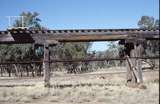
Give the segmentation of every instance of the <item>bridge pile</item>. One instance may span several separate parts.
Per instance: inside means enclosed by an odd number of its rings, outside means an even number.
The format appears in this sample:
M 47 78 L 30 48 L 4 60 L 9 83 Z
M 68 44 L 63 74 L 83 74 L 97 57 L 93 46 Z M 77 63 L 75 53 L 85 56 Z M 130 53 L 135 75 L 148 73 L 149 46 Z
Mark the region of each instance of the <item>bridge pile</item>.
M 124 58 L 119 58 L 113 59 L 113 60 L 120 60 L 118 59 L 125 60 L 126 58 L 127 76 L 127 83 L 136 84 L 141 84 L 143 83 L 142 70 L 141 63 L 142 63 L 141 59 L 145 57 L 142 57 L 143 46 L 143 42 L 147 41 L 148 40 L 155 40 L 159 41 L 159 28 L 157 29 L 153 29 L 149 30 L 145 29 L 89 29 L 69 30 L 35 30 L 17 29 L 13 29 L 5 31 L 0 31 L 0 44 L 23 44 L 30 43 L 34 45 L 34 46 L 38 46 L 39 45 L 44 46 L 44 56 L 43 61 L 39 61 L 39 63 L 43 63 L 44 74 L 44 78 L 45 86 L 50 86 L 50 63 L 53 62 L 62 62 L 67 60 L 61 60 L 56 59 L 54 60 L 50 60 L 49 50 L 50 46 L 55 46 L 62 42 L 81 42 L 102 41 L 119 41 L 119 44 L 125 45 L 126 49 L 126 54 Z M 111 60 L 113 58 L 109 59 L 103 58 L 105 59 L 80 59 L 70 60 L 73 61 L 82 61 Z M 6 63 L 2 63 L 0 64 L 4 64 Z

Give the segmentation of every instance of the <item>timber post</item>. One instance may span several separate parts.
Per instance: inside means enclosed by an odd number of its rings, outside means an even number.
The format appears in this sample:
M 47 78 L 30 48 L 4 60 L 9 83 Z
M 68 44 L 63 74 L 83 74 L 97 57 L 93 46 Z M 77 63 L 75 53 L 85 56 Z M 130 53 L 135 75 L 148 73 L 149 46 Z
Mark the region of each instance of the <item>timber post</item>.
M 49 46 L 46 42 L 44 45 L 44 57 L 43 64 L 44 78 L 44 86 L 46 87 L 50 87 L 50 61 L 49 63 L 50 59 L 49 50 Z
M 136 62 L 137 66 L 136 64 L 138 73 L 139 78 L 139 82 L 140 84 L 143 83 L 142 69 L 142 59 L 137 59 L 137 64 Z M 143 46 L 141 45 L 143 44 L 140 44 L 138 45 L 136 51 L 137 49 L 137 57 L 142 57 L 142 53 L 144 50 Z
M 51 73 L 50 64 L 50 52 L 49 47 L 52 46 L 56 46 L 58 43 L 59 42 L 55 40 L 49 41 L 51 40 L 46 40 L 46 42 L 44 44 L 44 54 L 43 65 L 44 79 L 44 86 L 47 87 L 51 87 L 50 80 L 51 74 L 50 71 Z
M 134 87 L 134 86 L 136 87 L 138 85 L 142 85 L 143 81 L 142 70 L 142 60 L 138 58 L 135 57 L 141 57 L 142 55 L 142 53 L 144 50 L 142 46 L 142 44 L 138 44 L 137 41 L 135 45 L 133 42 L 134 47 L 135 48 L 131 50 L 130 53 L 130 58 L 128 55 L 126 58 L 127 62 L 126 60 L 127 64 L 126 62 L 127 67 L 126 65 L 127 71 L 127 85 L 130 86 Z

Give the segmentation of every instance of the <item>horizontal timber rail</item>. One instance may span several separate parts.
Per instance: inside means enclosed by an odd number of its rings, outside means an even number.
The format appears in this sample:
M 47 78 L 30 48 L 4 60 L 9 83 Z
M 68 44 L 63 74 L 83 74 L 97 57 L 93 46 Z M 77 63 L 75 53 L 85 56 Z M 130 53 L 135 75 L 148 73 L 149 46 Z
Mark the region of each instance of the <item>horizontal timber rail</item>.
M 102 61 L 117 60 L 126 60 L 126 58 L 92 58 L 88 59 L 80 58 L 78 59 L 72 59 L 70 60 L 64 59 L 65 60 L 61 59 L 57 59 L 51 60 L 49 61 L 50 63 L 63 62 L 61 63 L 66 62 L 81 62 L 96 61 Z M 43 61 L 23 61 L 25 62 L 21 61 L 17 62 L 19 61 L 15 62 L 17 61 L 14 62 L 11 62 L 7 61 L 9 62 L 0 62 L 0 65 L 5 64 L 30 64 L 39 63 L 43 63 Z M 154 56 L 156 57 L 131 57 L 129 58 L 143 59 L 159 59 L 159 56 Z
M 88 59 L 79 59 L 65 60 L 60 59 L 62 60 L 53 60 L 49 61 L 52 63 L 57 62 L 81 62 L 94 61 L 103 61 L 116 60 L 126 60 L 126 58 L 92 58 Z M 143 59 L 159 59 L 159 57 L 131 57 L 129 58 Z

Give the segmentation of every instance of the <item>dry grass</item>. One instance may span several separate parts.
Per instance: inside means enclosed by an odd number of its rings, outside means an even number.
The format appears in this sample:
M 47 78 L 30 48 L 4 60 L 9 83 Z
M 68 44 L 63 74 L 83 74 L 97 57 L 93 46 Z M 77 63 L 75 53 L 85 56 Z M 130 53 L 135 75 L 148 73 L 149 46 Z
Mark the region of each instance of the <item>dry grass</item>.
M 97 76 L 83 76 L 61 77 L 52 79 L 52 85 L 54 85 L 54 87 L 50 88 L 45 88 L 43 87 L 43 83 L 39 82 L 35 86 L 25 87 L 0 87 L 0 104 L 159 104 L 159 79 L 160 78 L 156 77 L 150 81 L 147 81 L 147 77 L 143 78 L 145 79 L 145 83 L 144 83 L 147 87 L 147 89 L 131 88 L 125 86 L 125 78 L 120 75 L 100 76 L 95 75 Z
M 136 88 L 131 88 L 127 87 L 124 85 L 118 85 L 120 86 L 114 85 L 107 85 L 101 86 L 97 85 L 85 86 L 72 87 L 60 88 L 50 88 L 48 89 L 43 87 L 43 84 L 38 83 L 37 86 L 31 87 L 24 87 L 4 88 L 0 88 L 0 104 L 19 104 L 17 103 L 23 104 L 27 103 L 34 104 L 67 104 L 82 104 L 80 103 L 87 104 L 136 104 L 159 104 L 159 91 L 158 93 L 159 84 L 157 83 L 147 83 L 147 89 L 144 90 Z

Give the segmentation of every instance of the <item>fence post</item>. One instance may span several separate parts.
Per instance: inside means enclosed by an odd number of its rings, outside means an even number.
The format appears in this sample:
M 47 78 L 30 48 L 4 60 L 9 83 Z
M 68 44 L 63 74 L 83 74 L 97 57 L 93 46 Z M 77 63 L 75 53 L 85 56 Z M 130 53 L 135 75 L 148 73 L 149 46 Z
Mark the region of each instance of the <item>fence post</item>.
M 46 42 L 44 45 L 44 58 L 43 63 L 44 77 L 44 86 L 46 87 L 50 87 L 50 61 L 49 63 L 50 59 L 49 56 L 50 58 L 49 51 L 49 46 Z

